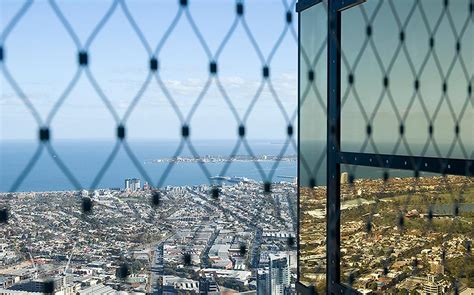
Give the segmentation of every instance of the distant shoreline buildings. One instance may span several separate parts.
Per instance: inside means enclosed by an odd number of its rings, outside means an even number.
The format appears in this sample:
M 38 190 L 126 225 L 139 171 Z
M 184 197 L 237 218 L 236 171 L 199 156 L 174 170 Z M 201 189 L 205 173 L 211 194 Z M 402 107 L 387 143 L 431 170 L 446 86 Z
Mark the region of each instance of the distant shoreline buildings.
M 124 182 L 124 190 L 127 191 L 137 191 L 141 190 L 141 183 L 140 179 L 136 178 L 126 178 Z

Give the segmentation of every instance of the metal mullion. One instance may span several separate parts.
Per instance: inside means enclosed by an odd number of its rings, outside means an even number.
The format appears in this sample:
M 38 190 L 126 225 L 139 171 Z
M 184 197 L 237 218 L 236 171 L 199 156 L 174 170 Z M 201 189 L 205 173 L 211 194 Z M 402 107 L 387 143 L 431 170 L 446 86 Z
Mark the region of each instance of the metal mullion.
M 311 7 L 323 1 L 321 0 L 299 0 L 296 4 L 296 12 L 298 12 L 298 13 Z
M 438 173 L 465 176 L 470 176 L 474 175 L 473 170 L 474 169 L 473 160 L 446 158 L 429 157 L 409 156 L 400 155 L 380 154 L 349 152 L 338 152 L 338 162 L 341 164 L 356 165 L 361 166 L 376 167 L 380 168 L 383 162 L 383 168 L 391 169 L 410 170 L 425 172 Z
M 298 117 L 297 122 L 298 128 L 297 133 L 298 131 L 297 142 L 297 153 L 298 157 L 297 166 L 297 223 L 298 221 L 296 237 L 297 245 L 297 278 L 296 280 L 298 284 L 300 281 L 300 267 L 299 269 L 300 261 L 300 223 L 301 219 L 300 210 L 300 188 L 301 182 L 300 169 L 301 145 L 300 126 L 301 122 L 300 117 L 300 95 L 301 93 L 300 88 L 300 84 L 299 86 L 301 76 L 300 74 L 301 68 L 300 64 L 301 60 L 300 56 L 301 52 L 301 48 L 300 44 L 301 40 L 301 18 L 299 15 L 298 20 L 298 74 L 297 72 L 298 78 L 297 96 L 298 98 L 298 109 L 297 107 Z
M 341 95 L 340 91 L 341 71 L 341 54 L 340 50 L 341 30 L 341 13 L 339 9 L 342 6 L 340 0 L 332 0 L 328 2 L 328 48 L 327 101 L 327 142 L 328 146 L 327 151 L 327 218 L 326 231 L 327 241 L 326 245 L 327 271 L 326 281 L 328 294 L 335 294 L 338 290 L 337 285 L 340 281 L 340 177 L 340 165 L 338 159 L 339 146 L 340 141 L 341 109 Z

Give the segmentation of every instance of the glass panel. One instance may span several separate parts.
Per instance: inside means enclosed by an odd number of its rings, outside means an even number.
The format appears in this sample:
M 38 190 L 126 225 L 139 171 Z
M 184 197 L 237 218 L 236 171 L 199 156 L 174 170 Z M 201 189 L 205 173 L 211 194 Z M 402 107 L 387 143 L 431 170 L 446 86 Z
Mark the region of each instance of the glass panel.
M 300 228 L 299 237 L 300 246 L 299 267 L 300 281 L 306 285 L 314 285 L 324 294 L 325 286 L 326 257 L 325 259 L 326 227 L 325 219 L 326 213 L 326 114 L 327 80 L 327 17 L 325 4 L 318 4 L 300 13 L 300 78 L 299 90 L 300 94 L 300 119 L 299 126 L 300 138 L 299 183 L 300 218 L 299 223 Z
M 474 142 L 472 127 L 474 123 L 474 110 L 472 106 L 472 81 L 474 65 L 474 27 L 469 13 L 472 2 L 468 0 L 450 1 L 388 1 L 374 0 L 342 12 L 342 51 L 343 65 L 341 70 L 342 112 L 342 151 L 349 151 L 471 159 Z M 364 293 L 417 294 L 456 294 L 473 284 L 471 245 L 474 234 L 472 226 L 474 195 L 473 178 L 422 173 L 415 178 L 413 171 L 401 171 L 343 165 L 341 179 L 341 281 Z
M 388 170 L 343 165 L 341 179 L 341 282 L 361 291 L 368 292 L 399 294 L 419 294 L 415 292 L 438 294 L 453 294 L 472 285 L 473 264 L 470 247 L 474 234 L 472 223 L 474 212 L 474 178 L 455 176 L 443 176 L 431 173 L 420 174 L 418 178 L 414 177 L 411 171 Z
M 347 151 L 373 152 L 441 157 L 472 158 L 474 111 L 472 103 L 472 88 L 474 68 L 474 28 L 469 11 L 470 0 L 444 1 L 434 1 L 430 0 L 418 1 L 407 0 L 393 1 L 372 0 L 342 13 L 342 45 L 343 65 L 341 70 L 342 112 L 342 150 Z

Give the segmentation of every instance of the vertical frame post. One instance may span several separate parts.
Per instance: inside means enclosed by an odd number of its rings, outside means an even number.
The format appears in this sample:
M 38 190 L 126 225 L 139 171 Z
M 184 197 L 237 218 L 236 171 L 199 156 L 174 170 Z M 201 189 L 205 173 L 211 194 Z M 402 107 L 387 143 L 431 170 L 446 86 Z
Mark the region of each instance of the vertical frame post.
M 337 158 L 340 147 L 340 131 L 341 105 L 340 82 L 341 75 L 340 68 L 341 55 L 340 52 L 341 26 L 341 13 L 338 8 L 339 6 L 339 0 L 328 0 L 328 35 L 327 52 L 328 56 L 327 81 L 327 142 L 328 146 L 327 151 L 327 239 L 326 247 L 327 255 L 327 274 L 326 278 L 328 294 L 336 294 L 340 280 L 340 165 Z
M 298 74 L 297 72 L 298 77 L 297 98 L 298 96 L 297 119 L 297 153 L 298 157 L 297 162 L 297 223 L 298 221 L 297 228 L 296 236 L 297 248 L 297 278 L 296 280 L 298 285 L 300 281 L 300 233 L 301 216 L 300 207 L 300 187 L 301 183 L 300 166 L 300 156 L 301 151 L 300 146 L 301 146 L 300 123 L 301 123 L 300 118 L 300 74 L 301 68 L 300 64 L 301 46 L 301 18 L 299 14 L 298 16 Z

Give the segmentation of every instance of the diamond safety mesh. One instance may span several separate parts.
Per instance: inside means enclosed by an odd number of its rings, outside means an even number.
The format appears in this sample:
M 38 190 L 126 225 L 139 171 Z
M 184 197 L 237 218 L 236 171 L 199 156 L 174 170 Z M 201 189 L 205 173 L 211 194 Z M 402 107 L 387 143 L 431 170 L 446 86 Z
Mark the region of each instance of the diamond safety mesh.
M 123 234 L 136 236 L 130 247 L 140 247 L 140 241 L 148 243 L 163 233 L 155 226 L 158 221 L 171 228 L 165 220 L 173 206 L 168 202 L 172 197 L 164 190 L 179 158 L 187 148 L 191 158 L 208 181 L 208 190 L 204 192 L 182 192 L 183 202 L 191 202 L 198 198 L 210 198 L 228 219 L 237 219 L 250 228 L 256 237 L 260 237 L 266 228 L 261 212 L 248 212 L 245 218 L 238 212 L 245 207 L 236 207 L 232 210 L 220 204 L 219 200 L 233 197 L 233 190 L 222 185 L 223 180 L 214 175 L 228 175 L 235 161 L 244 153 L 251 160 L 256 177 L 260 179 L 260 188 L 245 201 L 263 210 L 270 203 L 275 209 L 277 222 L 283 224 L 290 218 L 296 225 L 295 189 L 284 191 L 277 185 L 281 175 L 276 175 L 280 164 L 297 151 L 296 134 L 297 105 L 296 98 L 296 55 L 297 41 L 295 0 L 274 1 L 268 4 L 278 8 L 281 13 L 280 18 L 272 18 L 269 23 L 258 23 L 259 29 L 272 30 L 276 38 L 259 39 L 255 33 L 255 21 L 247 16 L 252 6 L 240 0 L 226 2 L 227 9 L 232 11 L 232 19 L 222 37 L 200 27 L 203 20 L 199 1 L 180 0 L 158 3 L 156 9 L 163 7 L 174 14 L 166 25 L 153 27 L 162 34 L 158 39 L 148 36 L 135 13 L 135 1 L 111 0 L 108 6 L 86 34 L 83 27 L 74 22 L 65 2 L 52 0 L 46 1 L 28 0 L 14 3 L 19 7 L 10 15 L 2 15 L 3 29 L 0 36 L 0 71 L 3 79 L 2 91 L 8 87 L 15 99 L 24 105 L 23 115 L 34 120 L 36 148 L 12 182 L 8 184 L 8 193 L 20 193 L 41 159 L 47 155 L 75 191 L 65 192 L 65 196 L 76 200 L 73 206 L 53 193 L 37 193 L 43 199 L 32 201 L 40 214 L 45 214 L 60 207 L 71 215 L 71 219 L 51 226 L 63 230 L 67 223 L 81 223 L 82 233 L 66 233 L 72 244 L 65 246 L 63 255 L 76 258 L 79 246 L 85 253 L 91 250 L 90 244 L 103 238 L 123 245 L 119 234 L 110 231 L 108 227 L 117 222 L 123 224 Z M 57 26 L 66 33 L 72 52 L 52 52 L 61 69 L 73 64 L 72 74 L 50 108 L 44 112 L 42 102 L 22 83 L 23 77 L 15 71 L 17 59 L 9 59 L 16 53 L 11 51 L 9 45 L 15 37 L 26 44 L 25 35 L 15 35 L 22 24 L 30 22 L 37 26 L 41 24 L 30 13 L 39 3 L 48 11 L 51 22 L 45 22 L 44 26 Z M 86 89 L 91 97 L 95 97 L 105 108 L 94 129 L 103 130 L 111 125 L 99 123 L 111 118 L 113 125 L 114 143 L 104 159 L 83 159 L 85 165 L 91 161 L 99 162 L 99 168 L 94 171 L 90 182 L 85 182 L 64 156 L 64 150 L 59 150 L 54 137 L 62 121 L 72 112 L 62 113 L 76 90 Z M 157 91 L 162 99 L 157 105 L 168 105 L 168 113 L 173 113 L 180 126 L 174 131 L 179 139 L 162 173 L 151 173 L 135 149 L 132 138 L 135 129 L 129 128 L 130 122 L 144 110 L 139 107 L 149 91 Z M 138 85 L 136 92 L 126 99 L 126 106 L 117 107 L 117 98 L 103 85 L 104 69 L 100 68 L 101 62 L 95 53 L 101 49 L 101 41 L 117 15 L 123 15 L 122 21 L 132 33 L 127 35 L 121 31 L 114 34 L 128 36 L 114 49 L 119 53 L 130 44 L 138 40 L 140 48 L 136 55 L 144 54 L 146 58 L 142 60 L 141 72 L 146 73 L 143 80 L 136 81 L 136 76 L 127 81 Z M 149 205 L 138 210 L 139 204 L 126 200 L 118 206 L 121 216 L 107 217 L 118 213 L 110 207 L 95 204 L 96 192 L 102 188 L 104 177 L 115 169 L 115 161 L 129 160 L 142 179 L 151 185 L 152 193 L 147 196 Z M 203 155 L 194 140 L 196 134 L 213 134 L 213 128 L 202 128 L 200 123 L 213 121 L 213 115 L 202 116 L 199 112 L 208 99 L 216 97 L 225 104 L 217 113 L 225 113 L 232 126 L 226 133 L 234 142 L 223 166 L 217 173 L 208 167 L 207 155 Z M 198 45 L 187 50 L 202 50 L 205 77 L 203 81 L 189 81 L 200 89 L 191 99 L 183 102 L 182 96 L 172 89 L 175 81 L 161 73 L 168 67 L 180 71 L 185 79 L 187 70 L 194 66 L 184 64 L 194 54 L 187 52 L 185 57 L 169 54 L 169 45 L 181 37 L 179 52 L 183 53 L 188 41 Z M 245 61 L 252 53 L 256 58 L 254 64 L 258 69 L 254 76 L 258 77 L 243 97 L 236 95 L 229 80 L 238 78 L 221 75 L 225 71 L 229 72 L 226 51 L 234 44 L 247 48 L 237 58 Z M 261 163 L 261 148 L 255 146 L 255 136 L 248 136 L 254 129 L 275 128 L 258 120 L 261 102 L 283 127 L 278 132 L 281 147 L 273 157 L 269 168 Z M 2 194 L 1 222 L 11 226 L 18 221 L 15 211 L 9 205 L 10 194 Z M 120 256 L 116 277 L 125 280 L 140 264 L 132 265 Z M 295 60 L 295 67 L 289 69 L 291 78 L 281 79 L 289 71 L 273 64 L 281 58 Z M 161 126 L 145 126 L 158 138 L 162 131 L 170 128 L 172 122 L 161 122 Z M 184 249 L 181 262 L 187 268 L 193 264 L 191 253 Z M 194 40 L 186 40 L 177 33 L 178 27 L 185 26 Z M 242 257 L 249 250 L 258 251 L 258 243 L 242 246 Z M 292 217 L 278 211 L 284 206 L 279 202 L 287 202 Z M 2 119 L 2 128 L 15 129 L 7 119 Z M 296 248 L 294 237 L 290 235 L 287 249 Z M 86 117 L 87 112 L 78 108 L 74 115 Z M 256 254 L 250 264 L 255 267 L 259 262 Z M 206 215 L 206 204 L 196 210 Z M 126 62 L 126 53 L 114 63 Z M 27 244 L 21 252 L 32 254 Z M 38 230 L 49 232 L 48 224 Z M 189 244 L 197 241 L 197 231 Z M 249 70 L 235 75 L 248 75 Z M 213 12 L 207 10 L 205 16 L 211 16 Z M 165 268 L 161 274 L 174 270 Z M 32 68 L 37 61 L 30 60 Z M 221 124 L 217 118 L 212 124 Z M 163 243 L 160 252 L 163 260 Z M 167 58 L 161 57 L 168 50 Z M 133 228 L 128 228 L 126 224 L 133 224 Z M 118 255 L 114 249 L 110 255 Z M 125 158 L 118 155 L 125 153 Z M 296 54 L 287 56 L 288 52 Z

